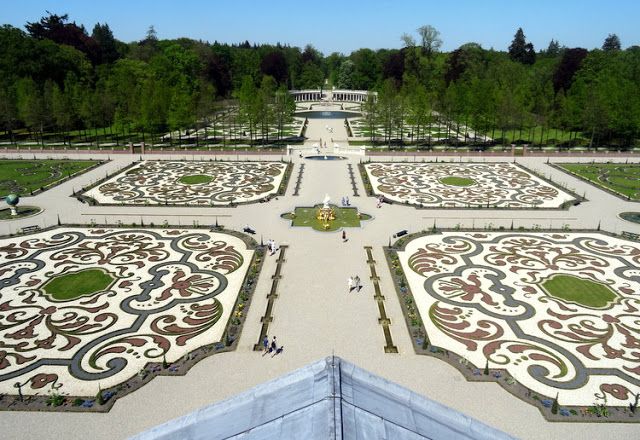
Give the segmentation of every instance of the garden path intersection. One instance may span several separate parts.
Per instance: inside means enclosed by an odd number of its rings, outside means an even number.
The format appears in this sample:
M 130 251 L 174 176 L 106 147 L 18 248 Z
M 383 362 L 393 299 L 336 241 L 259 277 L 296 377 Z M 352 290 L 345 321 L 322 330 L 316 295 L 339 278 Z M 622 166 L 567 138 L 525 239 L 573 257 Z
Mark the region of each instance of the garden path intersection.
M 546 360 L 512 358 L 506 369 L 515 379 L 547 397 L 559 391 L 561 404 L 592 403 L 594 390 L 600 392 L 602 384 L 616 384 L 636 393 L 639 387 L 637 348 L 623 347 L 625 333 L 638 339 L 638 326 L 623 314 L 639 306 L 633 296 L 640 294 L 640 244 L 594 232 L 581 234 L 575 230 L 600 228 L 611 233 L 640 233 L 640 225 L 621 220 L 617 213 L 638 210 L 637 206 L 546 164 L 546 158 L 518 157 L 516 163 L 552 181 L 559 195 L 567 189 L 587 200 L 566 210 L 528 209 L 507 210 L 477 209 L 417 209 L 404 203 L 384 204 L 379 210 L 356 175 L 359 196 L 354 196 L 347 163 L 356 170 L 363 156 L 349 156 L 346 161 L 307 161 L 295 153 L 282 159 L 293 162 L 292 177 L 305 164 L 299 195 L 293 197 L 294 181 L 291 177 L 285 194 L 263 203 L 203 207 L 177 206 L 90 206 L 69 195 L 131 165 L 139 156 L 112 155 L 108 163 L 33 197 L 25 197 L 22 202 L 45 209 L 39 216 L 0 223 L 1 234 L 15 234 L 19 228 L 34 225 L 44 228 L 58 223 L 86 225 L 51 229 L 34 235 L 0 239 L 0 248 L 27 240 L 14 259 L 1 256 L 6 271 L 0 277 L 7 284 L 0 293 L 15 292 L 17 280 L 34 280 L 31 290 L 46 290 L 46 279 L 89 266 L 74 256 L 73 248 L 92 243 L 109 243 L 104 237 L 133 234 L 154 244 L 164 243 L 163 256 L 137 268 L 116 256 L 101 269 L 134 280 L 152 297 L 154 275 L 168 286 L 180 271 L 186 278 L 196 273 L 213 282 L 216 295 L 198 295 L 197 288 L 161 300 L 181 314 L 179 301 L 221 302 L 222 315 L 205 331 L 190 339 L 195 344 L 218 341 L 252 254 L 243 242 L 227 233 L 191 228 L 194 224 L 211 225 L 217 221 L 228 230 L 241 231 L 247 223 L 256 230 L 255 240 L 270 239 L 287 246 L 268 332 L 288 348 L 281 356 L 262 358 L 255 350 L 278 257 L 266 257 L 236 350 L 204 358 L 181 377 L 158 377 L 116 403 L 108 413 L 100 414 L 1 411 L 0 418 L 4 438 L 87 438 L 124 438 L 212 402 L 220 400 L 333 353 L 386 378 L 521 438 L 631 438 L 637 436 L 638 425 L 618 423 L 548 423 L 537 409 L 492 383 L 467 382 L 457 369 L 439 359 L 415 354 L 413 336 L 409 333 L 383 250 L 395 232 L 406 229 L 412 234 L 430 230 L 435 223 L 442 233 L 423 235 L 403 245 L 399 257 L 413 295 L 421 300 L 418 308 L 435 345 L 462 352 L 481 369 L 486 355 L 497 362 L 510 352 L 505 339 L 533 343 L 550 354 Z M 336 202 L 343 196 L 350 196 L 350 205 L 374 217 L 347 231 L 349 241 L 342 242 L 340 233 L 295 227 L 279 215 L 320 203 L 326 193 Z M 567 302 L 544 291 L 543 284 L 552 272 L 605 284 L 618 294 L 604 309 Z M 598 331 L 608 331 L 609 338 L 579 350 L 579 341 L 566 336 L 581 314 L 599 317 Z M 399 353 L 387 353 L 365 247 L 370 246 L 391 335 Z M 233 271 L 196 258 L 220 240 L 242 256 Z M 474 340 L 450 325 L 470 312 L 464 322 L 492 321 L 490 329 L 502 328 L 503 338 Z M 498 163 L 512 162 L 512 158 L 476 158 L 440 156 L 437 161 L 479 168 Z M 126 315 L 136 310 L 135 295 L 110 306 L 123 331 L 133 328 Z M 522 261 L 515 261 L 504 249 L 525 238 L 544 242 L 518 254 Z M 209 157 L 146 155 L 143 159 L 189 164 Z M 358 274 L 364 283 L 361 292 L 346 294 L 345 279 Z M 164 223 L 177 227 L 148 229 L 108 227 L 104 225 Z M 414 157 L 375 157 L 375 161 L 409 166 Z M 170 338 L 168 357 L 179 358 L 191 345 L 180 346 Z M 281 155 L 247 156 L 247 160 L 280 163 Z M 107 295 L 73 298 L 69 305 L 91 300 L 102 301 Z M 429 310 L 440 306 L 439 315 L 455 319 L 429 320 Z M 94 341 L 113 341 L 113 325 Z M 31 308 L 48 307 L 46 295 L 39 295 Z M 83 381 L 66 376 L 64 387 L 83 386 Z M 9 384 L 32 377 L 17 369 Z M 78 354 L 67 353 L 82 370 L 88 368 Z M 216 158 L 245 164 L 245 158 L 231 155 Z M 142 361 L 131 352 L 128 360 L 136 371 Z M 141 326 L 149 325 L 156 310 L 147 310 Z M 561 162 L 592 162 L 590 157 L 571 159 L 564 157 Z M 610 403 L 622 395 L 619 387 L 609 394 Z M 80 345 L 100 350 L 102 343 L 84 344 L 85 334 Z M 457 231 L 453 228 L 474 228 L 476 232 Z M 566 376 L 551 379 L 562 369 Z M 469 342 L 478 344 L 475 350 L 468 350 Z M 66 354 L 46 355 L 61 360 Z M 539 230 L 522 233 L 520 227 Z M 446 315 L 457 306 L 462 311 Z M 94 153 L 92 159 L 107 159 Z

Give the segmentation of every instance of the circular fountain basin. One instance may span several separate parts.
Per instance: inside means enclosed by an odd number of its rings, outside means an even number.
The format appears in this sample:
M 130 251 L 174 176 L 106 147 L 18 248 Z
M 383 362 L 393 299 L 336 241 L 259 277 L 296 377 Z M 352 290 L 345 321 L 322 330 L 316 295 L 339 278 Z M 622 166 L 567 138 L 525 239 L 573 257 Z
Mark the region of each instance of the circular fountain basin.
M 314 155 L 310 156 L 306 156 L 305 159 L 314 160 L 346 160 L 347 158 L 343 156 L 329 155 Z
M 620 214 L 619 213 L 619 217 L 627 221 L 640 224 L 640 212 L 624 212 Z
M 339 119 L 352 118 L 361 116 L 361 113 L 357 112 L 335 110 L 333 111 L 327 111 L 314 110 L 310 111 L 300 111 L 295 113 L 295 116 L 304 118 L 313 119 Z

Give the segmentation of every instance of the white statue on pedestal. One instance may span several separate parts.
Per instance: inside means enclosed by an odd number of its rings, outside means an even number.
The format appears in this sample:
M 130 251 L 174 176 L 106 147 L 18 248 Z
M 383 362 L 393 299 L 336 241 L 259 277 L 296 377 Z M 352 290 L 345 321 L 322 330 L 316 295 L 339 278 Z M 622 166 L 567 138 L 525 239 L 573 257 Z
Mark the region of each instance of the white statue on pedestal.
M 330 200 L 330 196 L 327 194 L 325 194 L 325 196 L 323 200 L 323 208 L 326 209 L 330 208 L 329 205 Z

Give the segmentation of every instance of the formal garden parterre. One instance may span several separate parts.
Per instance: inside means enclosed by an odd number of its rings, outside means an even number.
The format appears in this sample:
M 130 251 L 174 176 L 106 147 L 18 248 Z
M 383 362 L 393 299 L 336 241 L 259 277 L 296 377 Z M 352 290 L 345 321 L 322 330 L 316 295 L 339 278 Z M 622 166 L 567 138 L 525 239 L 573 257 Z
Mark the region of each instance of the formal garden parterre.
M 77 409 L 99 406 L 103 390 L 109 390 L 108 399 L 118 392 L 128 392 L 144 384 L 149 375 L 170 373 L 185 374 L 184 364 L 232 344 L 238 336 L 260 266 L 261 250 L 256 251 L 252 240 L 236 234 L 195 229 L 159 229 L 79 228 L 62 227 L 27 236 L 0 239 L 0 395 L 0 409 L 35 409 L 18 402 L 17 394 L 28 396 L 48 396 L 47 404 L 55 407 L 74 395 Z M 60 403 L 50 403 L 53 395 Z
M 390 263 L 398 284 L 408 325 L 413 329 L 414 343 L 421 349 L 429 348 L 431 353 L 456 354 L 460 366 L 467 366 L 473 376 L 489 375 L 489 368 L 496 379 L 503 378 L 505 387 L 515 394 L 515 385 L 523 387 L 522 398 L 539 397 L 537 403 L 551 399 L 577 413 L 576 408 L 596 408 L 600 405 L 624 409 L 633 402 L 640 386 L 640 322 L 638 318 L 640 286 L 640 243 L 596 233 L 548 232 L 465 232 L 449 231 L 404 239 L 400 250 L 390 253 Z
M 87 171 L 105 162 L 104 161 L 86 160 L 47 160 L 49 159 L 33 160 L 7 159 L 9 160 L 0 160 L 0 197 L 4 197 L 9 194 L 14 193 L 21 195 L 27 195 L 36 193 L 58 184 L 65 180 Z
M 554 166 L 579 178 L 593 184 L 627 200 L 634 201 L 640 201 L 640 163 L 597 163 L 583 164 L 575 163 L 559 163 Z
M 109 205 L 175 205 L 202 206 L 226 206 L 231 204 L 248 203 L 267 200 L 273 196 L 284 193 L 290 170 L 290 164 L 282 162 L 233 161 L 141 161 L 85 191 L 83 196 L 93 203 Z
M 400 162 L 393 163 L 371 162 L 363 165 L 365 184 L 372 195 L 382 196 L 388 200 L 428 208 L 494 208 L 511 209 L 544 208 L 549 209 L 569 207 L 578 197 L 555 186 L 530 172 L 520 165 L 512 163 L 458 163 L 452 162 L 428 163 Z

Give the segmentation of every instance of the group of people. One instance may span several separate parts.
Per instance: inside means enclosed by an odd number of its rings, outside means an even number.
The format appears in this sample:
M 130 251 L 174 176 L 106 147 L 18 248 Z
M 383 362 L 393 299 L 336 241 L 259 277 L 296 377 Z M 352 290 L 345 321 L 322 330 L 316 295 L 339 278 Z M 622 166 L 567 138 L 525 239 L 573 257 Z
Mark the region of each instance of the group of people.
M 349 196 L 345 196 L 341 198 L 341 204 L 343 207 L 346 206 L 350 206 Z
M 351 276 L 349 277 L 348 282 L 348 286 L 349 292 L 351 292 L 355 290 L 358 292 L 362 289 L 362 286 L 360 278 L 357 274 L 355 277 Z
M 270 344 L 268 335 L 265 335 L 263 339 L 263 357 L 268 354 L 272 354 L 271 358 L 282 353 L 284 349 L 284 346 L 277 347 L 276 336 L 274 336 Z
M 274 255 L 279 249 L 279 247 L 273 239 L 269 239 L 267 242 L 267 247 L 269 251 L 269 255 Z

